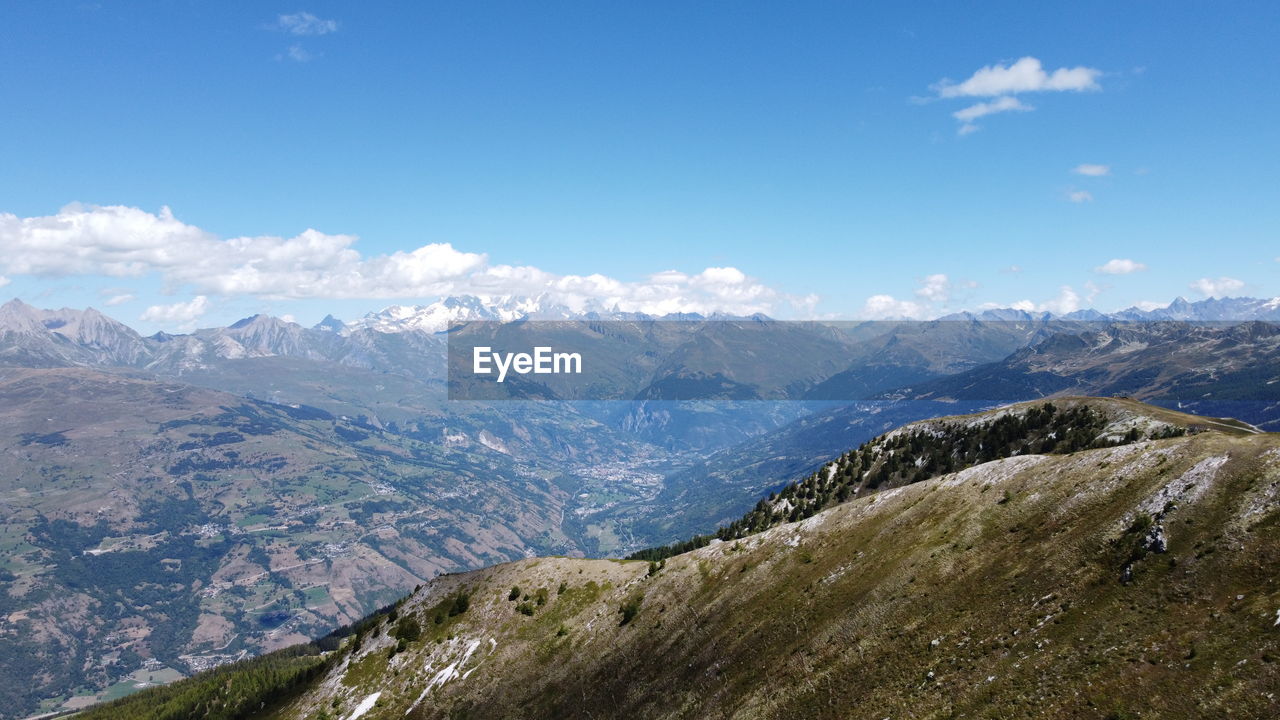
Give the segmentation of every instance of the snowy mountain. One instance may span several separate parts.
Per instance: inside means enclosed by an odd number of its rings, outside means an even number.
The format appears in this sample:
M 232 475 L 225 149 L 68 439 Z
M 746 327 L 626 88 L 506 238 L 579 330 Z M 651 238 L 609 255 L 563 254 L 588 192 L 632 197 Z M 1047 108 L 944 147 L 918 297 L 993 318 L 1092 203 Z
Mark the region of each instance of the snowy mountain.
M 478 321 L 510 322 L 525 319 L 559 320 L 585 318 L 589 313 L 577 313 L 564 306 L 548 302 L 541 298 L 528 298 L 509 296 L 486 298 L 472 296 L 446 297 L 429 305 L 393 305 L 375 313 L 370 313 L 348 325 L 349 330 L 365 329 L 385 333 L 399 333 L 413 331 L 431 333 L 441 332 L 458 323 Z

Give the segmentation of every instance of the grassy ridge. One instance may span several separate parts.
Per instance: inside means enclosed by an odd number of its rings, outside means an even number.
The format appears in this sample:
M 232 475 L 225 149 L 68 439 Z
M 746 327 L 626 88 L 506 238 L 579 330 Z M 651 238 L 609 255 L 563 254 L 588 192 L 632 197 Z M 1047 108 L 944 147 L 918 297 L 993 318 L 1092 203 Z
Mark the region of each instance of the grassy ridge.
M 424 624 L 451 594 L 466 587 L 471 607 L 440 635 L 399 646 L 392 623 L 374 629 L 346 667 L 335 665 L 326 680 L 268 715 L 275 720 L 346 716 L 369 701 L 363 720 L 522 717 L 772 718 L 997 717 L 1007 718 L 1274 717 L 1280 682 L 1280 633 L 1273 628 L 1280 601 L 1280 440 L 1273 435 L 1206 433 L 1061 454 L 1010 457 L 851 501 L 805 520 L 667 559 L 665 564 L 545 558 L 522 561 L 439 580 L 401 605 L 400 614 Z
M 1118 433 L 1105 433 L 1115 412 L 1077 403 L 1046 403 L 1020 405 L 1015 411 L 995 415 L 982 422 L 956 422 L 934 421 L 912 425 L 881 435 L 844 454 L 803 479 L 789 484 L 760 502 L 742 518 L 721 527 L 714 534 L 698 535 L 688 540 L 638 551 L 627 558 L 657 561 L 708 545 L 713 540 L 736 540 L 785 523 L 806 519 L 825 509 L 858 496 L 860 492 L 895 487 L 918 482 L 993 460 L 1031 453 L 1067 454 L 1085 449 L 1117 446 L 1141 440 L 1181 436 L 1188 428 L 1174 424 L 1160 424 L 1147 428 L 1130 427 Z

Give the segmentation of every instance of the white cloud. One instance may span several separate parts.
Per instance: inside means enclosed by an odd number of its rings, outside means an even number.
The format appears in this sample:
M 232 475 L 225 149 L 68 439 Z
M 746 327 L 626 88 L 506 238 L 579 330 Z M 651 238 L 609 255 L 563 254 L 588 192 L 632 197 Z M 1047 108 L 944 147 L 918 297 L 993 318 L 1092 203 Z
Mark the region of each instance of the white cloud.
M 1151 301 L 1147 301 L 1138 301 L 1134 306 L 1141 310 L 1149 312 L 1150 311 L 1163 308 L 1168 307 L 1168 303 L 1163 303 Z
M 1099 90 L 1097 79 L 1101 74 L 1101 70 L 1080 66 L 1073 68 L 1060 68 L 1050 73 L 1045 71 L 1039 59 L 1026 56 L 1007 66 L 998 64 L 983 67 L 959 84 L 944 80 L 932 86 L 937 98 L 996 98 L 987 102 L 980 102 L 952 113 L 953 117 L 961 123 L 957 133 L 963 136 L 977 131 L 979 127 L 972 122 L 978 118 L 993 114 L 1013 111 L 1026 112 L 1035 109 L 1013 97 L 1019 93 Z
M 308 51 L 299 44 L 294 44 L 289 47 L 285 53 L 276 59 L 288 59 L 297 62 L 303 63 L 308 62 L 317 56 Z
M 1005 96 L 989 102 L 981 102 L 952 113 L 953 117 L 962 122 L 967 124 L 978 118 L 997 113 L 1012 111 L 1019 111 L 1023 112 L 1033 110 L 1031 106 L 1025 105 L 1016 98 Z
M 317 36 L 336 32 L 339 28 L 337 21 L 322 19 L 308 12 L 300 11 L 296 13 L 278 15 L 276 29 L 298 36 Z
M 1090 192 L 1082 190 L 1074 190 L 1068 192 L 1066 197 L 1070 202 L 1079 204 L 1080 203 L 1092 202 L 1094 198 Z
M 1098 164 L 1081 164 L 1073 168 L 1072 172 L 1080 175 L 1096 177 L 1110 175 L 1110 166 Z
M 222 239 L 176 219 L 167 207 L 155 214 L 131 207 L 90 207 L 71 205 L 48 217 L 23 218 L 0 213 L 0 270 L 12 274 L 58 277 L 90 274 L 129 278 L 159 273 L 169 289 L 190 288 L 203 295 L 250 296 L 268 299 L 329 298 L 425 298 L 468 294 L 488 297 L 508 295 L 542 296 L 576 310 L 599 308 L 662 314 L 677 312 L 773 313 L 782 305 L 813 308 L 813 297 L 798 298 L 780 293 L 733 267 L 712 267 L 691 275 L 671 269 L 631 283 L 600 275 L 558 275 L 531 266 L 491 265 L 486 255 L 459 251 L 447 243 L 430 243 L 412 250 L 366 257 L 354 248 L 355 235 L 332 235 L 309 229 L 292 238 L 265 236 Z
M 7 286 L 11 281 L 10 279 L 4 276 L 0 276 L 0 287 Z
M 168 305 L 157 305 L 148 307 L 139 317 L 144 321 L 169 326 L 177 326 L 181 329 L 190 329 L 199 318 L 206 313 L 211 304 L 205 296 L 200 295 L 187 302 L 181 302 Z
M 1070 286 L 1061 286 L 1057 296 L 1049 300 L 1037 304 L 1031 300 L 1025 299 L 1005 305 L 994 303 L 987 303 L 981 306 L 982 309 L 998 309 L 1006 307 L 1027 312 L 1048 312 L 1061 315 L 1076 311 L 1081 308 L 1081 299 L 1077 292 Z M 1088 288 L 1090 300 L 1103 290 L 1090 284 Z
M 135 295 L 126 293 L 122 294 L 114 295 L 105 300 L 104 304 L 107 306 L 117 306 L 136 299 Z
M 1072 312 L 1081 308 L 1079 295 L 1075 292 L 1071 286 L 1062 286 L 1057 297 L 1039 304 L 1038 309 L 1060 315 Z
M 1215 279 L 1211 278 L 1202 278 L 1190 284 L 1190 288 L 1207 297 L 1217 297 L 1241 290 L 1245 284 L 1242 280 L 1224 276 Z
M 1147 266 L 1145 264 L 1128 259 L 1113 259 L 1100 266 L 1094 268 L 1094 272 L 1101 274 L 1116 275 L 1120 275 L 1129 274 L 1146 270 Z
M 937 316 L 943 306 L 950 300 L 953 288 L 957 287 L 945 273 L 935 273 L 927 276 L 920 280 L 920 287 L 914 292 L 919 301 L 899 300 L 888 294 L 878 294 L 867 298 L 858 316 L 863 319 L 876 320 L 899 319 L 925 319 Z M 959 282 L 959 287 L 969 289 L 977 287 L 977 283 L 971 281 Z
M 947 302 L 950 292 L 950 283 L 947 274 L 934 274 L 925 278 L 920 288 L 915 292 L 916 296 L 930 302 Z
M 903 300 L 898 300 L 887 294 L 881 294 L 868 297 L 858 318 L 870 320 L 909 319 L 921 319 L 925 317 L 926 311 L 925 307 L 915 302 Z
M 1098 90 L 1097 78 L 1101 75 L 1101 70 L 1080 66 L 1073 68 L 1060 68 L 1049 74 L 1044 70 L 1041 61 L 1028 55 L 1007 66 L 997 64 L 983 67 L 962 83 L 954 84 L 944 80 L 933 87 L 941 98 L 968 97 L 990 97 L 1029 92 Z
M 1001 269 L 1000 272 L 1002 273 L 1013 274 L 1020 273 L 1024 270 L 1021 266 L 1014 264 L 1016 265 L 1010 265 Z

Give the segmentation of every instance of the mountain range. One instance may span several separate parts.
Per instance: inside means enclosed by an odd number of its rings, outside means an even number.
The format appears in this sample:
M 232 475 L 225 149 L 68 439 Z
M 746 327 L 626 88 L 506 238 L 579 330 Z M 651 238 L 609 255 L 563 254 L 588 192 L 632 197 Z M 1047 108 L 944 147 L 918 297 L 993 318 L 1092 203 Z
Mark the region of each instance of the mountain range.
M 1028 399 L 1076 394 L 1127 395 L 1171 408 L 1238 417 L 1264 429 L 1278 427 L 1276 301 L 1237 299 L 1174 303 L 1162 310 L 1071 317 L 995 309 L 925 322 L 781 323 L 762 317 L 653 317 L 602 312 L 578 314 L 533 300 L 456 298 L 426 306 L 389 309 L 346 324 L 329 317 L 313 328 L 258 314 L 227 327 L 145 337 L 94 310 L 40 310 L 15 300 L 0 306 L 0 491 L 5 521 L 0 541 L 0 692 L 7 717 L 79 705 L 285 646 L 350 622 L 439 575 L 537 555 L 618 556 L 710 531 L 738 519 L 761 499 L 861 443 L 908 422 Z M 608 347 L 623 401 L 451 402 L 445 392 L 447 335 L 436 328 L 495 327 L 528 320 L 606 322 L 618 338 Z M 756 336 L 765 338 L 746 361 L 714 349 Z M 635 360 L 635 338 L 654 339 L 650 357 Z M 714 385 L 689 382 L 710 374 L 721 378 Z

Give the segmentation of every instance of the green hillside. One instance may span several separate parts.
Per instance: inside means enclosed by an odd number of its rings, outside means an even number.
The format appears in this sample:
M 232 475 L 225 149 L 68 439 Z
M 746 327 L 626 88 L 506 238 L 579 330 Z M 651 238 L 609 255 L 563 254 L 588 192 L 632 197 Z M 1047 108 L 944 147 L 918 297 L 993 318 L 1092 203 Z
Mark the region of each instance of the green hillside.
M 1120 401 L 1071 401 L 1116 423 L 1122 414 L 1149 431 L 1173 426 L 1195 432 L 1065 453 L 1019 453 L 853 499 L 801 520 L 655 562 L 533 558 L 435 580 L 324 656 L 324 671 L 289 698 L 245 718 L 576 718 L 1275 717 L 1280 686 L 1280 437 Z M 954 418 L 907 426 L 899 434 L 992 422 L 1008 409 L 966 419 Z M 149 692 L 85 717 L 142 717 Z

